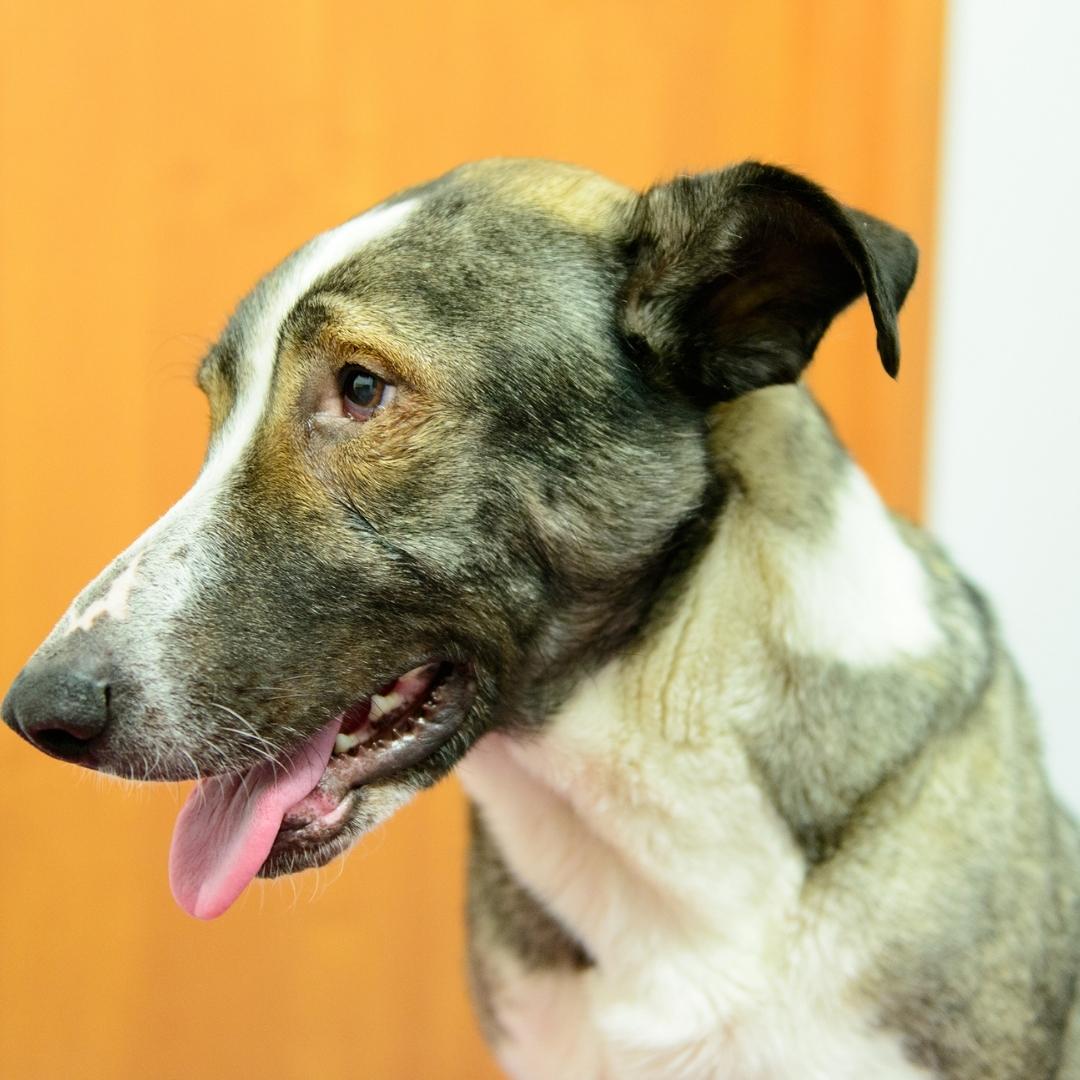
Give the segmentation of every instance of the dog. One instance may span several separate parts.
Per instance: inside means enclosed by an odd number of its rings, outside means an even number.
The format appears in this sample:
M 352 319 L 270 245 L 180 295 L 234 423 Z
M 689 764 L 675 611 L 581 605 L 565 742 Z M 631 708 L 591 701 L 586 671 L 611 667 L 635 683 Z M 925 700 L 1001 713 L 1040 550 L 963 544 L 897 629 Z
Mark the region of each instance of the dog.
M 888 513 L 799 379 L 834 315 L 864 295 L 886 372 L 899 370 L 897 314 L 915 275 L 917 250 L 906 235 L 785 169 L 751 162 L 634 192 L 582 169 L 536 161 L 496 160 L 469 165 L 394 197 L 294 252 L 242 302 L 198 371 L 212 414 L 208 457 L 192 490 L 86 588 L 11 686 L 2 713 L 12 729 L 51 756 L 124 777 L 199 783 L 180 814 L 169 859 L 173 892 L 186 911 L 206 919 L 222 913 L 250 881 L 324 864 L 456 765 L 473 806 L 468 910 L 472 990 L 485 1033 L 508 1074 L 524 1078 L 961 1079 L 1080 1077 L 1080 837 L 1046 785 L 1032 712 L 986 603 L 924 532 Z

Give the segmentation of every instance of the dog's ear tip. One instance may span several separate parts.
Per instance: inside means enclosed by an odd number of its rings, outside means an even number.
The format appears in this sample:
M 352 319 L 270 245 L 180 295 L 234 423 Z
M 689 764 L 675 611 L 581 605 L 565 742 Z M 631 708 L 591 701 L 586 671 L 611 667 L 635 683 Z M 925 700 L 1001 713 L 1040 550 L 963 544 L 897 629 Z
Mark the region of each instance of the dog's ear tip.
M 895 381 L 899 378 L 900 356 L 899 344 L 895 335 L 883 336 L 879 335 L 877 345 L 882 364 L 886 373 Z

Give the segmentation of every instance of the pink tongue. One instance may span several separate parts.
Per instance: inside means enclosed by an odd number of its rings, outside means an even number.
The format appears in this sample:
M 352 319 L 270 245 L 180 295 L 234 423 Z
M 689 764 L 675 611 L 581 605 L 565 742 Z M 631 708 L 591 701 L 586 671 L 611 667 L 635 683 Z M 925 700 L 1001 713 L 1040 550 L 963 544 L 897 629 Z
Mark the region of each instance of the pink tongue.
M 336 719 L 296 749 L 285 762 L 258 764 L 244 774 L 210 778 L 199 782 L 178 815 L 171 846 L 169 874 L 173 897 L 188 914 L 204 919 L 216 918 L 230 906 L 256 874 L 269 853 L 282 822 L 289 809 L 312 792 L 327 766 L 340 724 Z

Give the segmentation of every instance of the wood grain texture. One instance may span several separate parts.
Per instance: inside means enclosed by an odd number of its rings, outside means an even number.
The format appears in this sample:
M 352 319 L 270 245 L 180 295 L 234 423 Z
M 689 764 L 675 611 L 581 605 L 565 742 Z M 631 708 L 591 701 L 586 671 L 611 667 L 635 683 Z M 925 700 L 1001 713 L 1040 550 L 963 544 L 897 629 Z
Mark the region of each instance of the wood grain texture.
M 201 458 L 207 419 L 190 373 L 236 299 L 287 251 L 398 187 L 491 153 L 536 155 L 584 163 L 632 184 L 753 156 L 805 170 L 846 200 L 907 227 L 931 256 L 942 3 L 937 0 L 758 0 L 754 3 L 622 0 L 382 5 L 340 0 L 162 4 L 0 1 L 0 680 L 4 687 L 80 586 L 185 490 Z M 164 861 L 178 790 L 127 790 L 47 761 L 0 732 L 0 1073 L 9 1077 L 474 1078 L 497 1075 L 476 1033 L 464 993 L 462 924 L 463 805 L 451 783 L 422 798 L 339 866 L 290 882 L 254 888 L 235 911 L 211 926 L 185 919 L 168 896 Z M 905 351 L 900 383 L 890 383 L 875 359 L 869 316 L 861 308 L 843 317 L 824 345 L 812 378 L 845 435 L 894 505 L 918 512 L 926 375 L 928 260 L 901 324 Z

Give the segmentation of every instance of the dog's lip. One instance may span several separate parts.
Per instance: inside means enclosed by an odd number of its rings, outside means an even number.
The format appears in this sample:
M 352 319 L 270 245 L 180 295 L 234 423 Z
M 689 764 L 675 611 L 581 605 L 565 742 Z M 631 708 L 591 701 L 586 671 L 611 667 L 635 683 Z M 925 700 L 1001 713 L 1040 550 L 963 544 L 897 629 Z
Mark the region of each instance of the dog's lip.
M 369 751 L 359 746 L 356 755 L 333 755 L 313 792 L 289 810 L 259 876 L 270 876 L 324 863 L 343 849 L 342 838 L 349 832 L 354 814 L 362 801 L 359 790 L 368 784 L 389 779 L 426 760 L 448 742 L 458 730 L 475 697 L 476 683 L 472 664 L 442 662 L 426 687 L 422 700 L 404 714 L 423 709 L 424 726 L 399 736 L 377 750 Z

